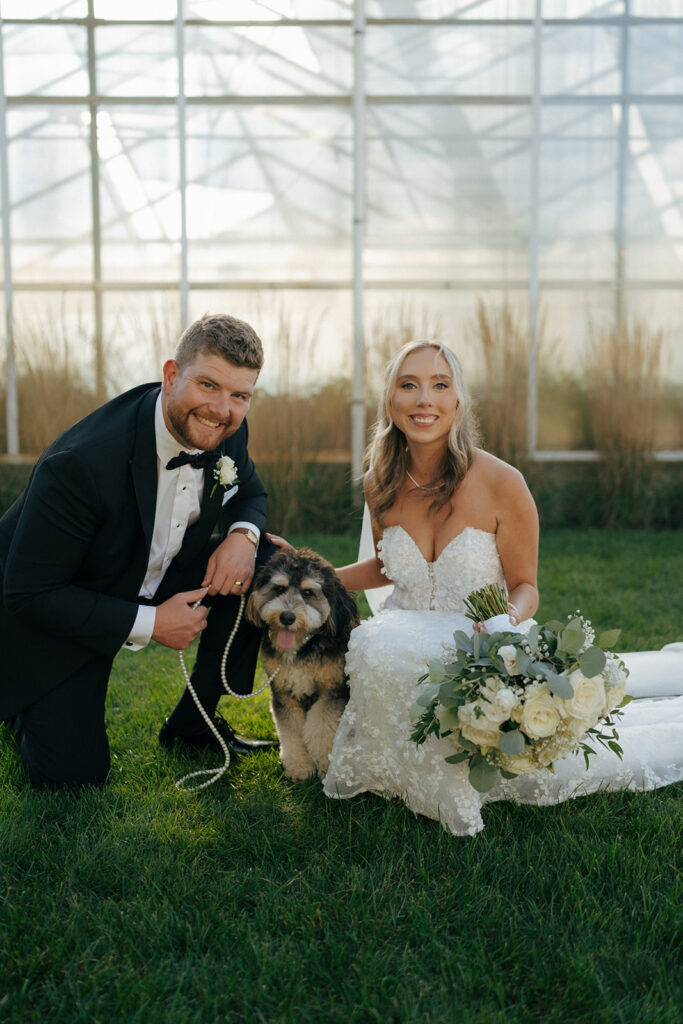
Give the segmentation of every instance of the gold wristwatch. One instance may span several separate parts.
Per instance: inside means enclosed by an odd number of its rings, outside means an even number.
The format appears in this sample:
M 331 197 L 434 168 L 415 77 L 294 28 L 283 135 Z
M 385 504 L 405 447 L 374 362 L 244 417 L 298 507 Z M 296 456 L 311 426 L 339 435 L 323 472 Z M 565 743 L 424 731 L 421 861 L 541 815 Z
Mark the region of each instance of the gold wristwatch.
M 259 539 L 258 535 L 253 529 L 245 527 L 237 527 L 233 530 L 229 532 L 234 533 L 239 533 L 247 537 L 250 542 L 256 547 L 258 547 Z

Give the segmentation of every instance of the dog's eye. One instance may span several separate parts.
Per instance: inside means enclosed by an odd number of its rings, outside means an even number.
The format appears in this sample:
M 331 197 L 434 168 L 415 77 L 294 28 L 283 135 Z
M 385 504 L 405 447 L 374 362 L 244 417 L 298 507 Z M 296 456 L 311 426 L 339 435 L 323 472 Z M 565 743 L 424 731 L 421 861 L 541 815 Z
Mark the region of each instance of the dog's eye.
M 288 590 L 287 586 L 281 585 L 276 585 L 272 587 L 272 592 L 276 597 L 283 594 Z
M 313 598 L 315 594 L 314 590 L 310 588 L 306 588 L 301 591 L 302 597 L 307 600 Z

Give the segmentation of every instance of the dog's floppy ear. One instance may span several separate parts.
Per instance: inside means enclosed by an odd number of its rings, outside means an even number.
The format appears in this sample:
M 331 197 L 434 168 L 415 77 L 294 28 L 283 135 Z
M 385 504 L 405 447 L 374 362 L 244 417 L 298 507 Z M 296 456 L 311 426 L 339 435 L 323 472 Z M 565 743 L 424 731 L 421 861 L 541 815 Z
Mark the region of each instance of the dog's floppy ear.
M 253 590 L 248 599 L 246 607 L 246 618 L 255 625 L 259 627 L 263 627 L 263 621 L 257 609 L 254 597 L 254 593 Z
M 352 594 L 350 594 L 332 571 L 330 575 L 329 584 L 326 580 L 325 593 L 330 605 L 330 615 L 326 627 L 328 632 L 332 635 L 348 636 L 352 628 L 359 624 L 360 619 L 356 602 Z

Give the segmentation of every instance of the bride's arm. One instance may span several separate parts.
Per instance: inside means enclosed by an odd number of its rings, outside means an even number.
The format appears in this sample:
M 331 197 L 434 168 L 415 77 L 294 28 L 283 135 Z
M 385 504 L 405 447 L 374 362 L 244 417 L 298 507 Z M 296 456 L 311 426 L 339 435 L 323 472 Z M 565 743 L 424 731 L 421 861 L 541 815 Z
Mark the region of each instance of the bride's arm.
M 366 506 L 362 536 L 366 539 L 361 541 L 361 553 L 366 554 L 370 550 L 374 551 L 373 557 L 368 557 L 335 570 L 337 575 L 347 590 L 354 591 L 373 589 L 386 586 L 391 581 L 382 573 L 382 563 L 377 551 L 378 546 L 381 535 L 381 531 L 370 511 L 372 506 L 368 496 L 372 493 L 373 483 L 372 469 L 365 474 L 363 482 L 363 488 L 366 501 Z M 366 534 L 368 519 L 371 528 L 372 536 L 372 549 L 369 543 L 369 530 Z
M 496 536 L 497 545 L 509 594 L 509 601 L 518 615 L 518 622 L 532 617 L 538 606 L 539 597 L 537 586 L 538 545 L 539 527 L 537 510 L 532 496 L 522 475 L 512 467 L 505 465 L 501 471 L 496 492 L 496 501 L 498 509 L 498 522 Z
M 337 575 L 346 589 L 350 591 L 355 591 L 371 589 L 387 585 L 390 581 L 381 573 L 381 565 L 377 558 L 370 558 L 365 560 L 348 565 L 335 570 Z

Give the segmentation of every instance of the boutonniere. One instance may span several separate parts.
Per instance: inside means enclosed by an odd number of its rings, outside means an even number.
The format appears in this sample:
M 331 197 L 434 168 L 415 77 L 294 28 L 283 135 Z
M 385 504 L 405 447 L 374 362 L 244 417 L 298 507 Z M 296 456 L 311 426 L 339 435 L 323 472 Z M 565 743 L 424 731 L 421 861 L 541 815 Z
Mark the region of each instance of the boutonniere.
M 218 485 L 226 488 L 237 483 L 237 471 L 235 463 L 229 455 L 223 455 L 218 459 L 213 471 L 215 482 L 210 495 L 212 497 Z

